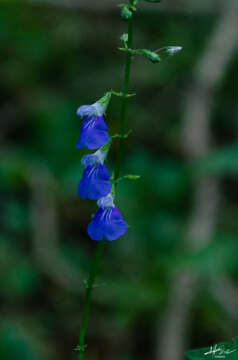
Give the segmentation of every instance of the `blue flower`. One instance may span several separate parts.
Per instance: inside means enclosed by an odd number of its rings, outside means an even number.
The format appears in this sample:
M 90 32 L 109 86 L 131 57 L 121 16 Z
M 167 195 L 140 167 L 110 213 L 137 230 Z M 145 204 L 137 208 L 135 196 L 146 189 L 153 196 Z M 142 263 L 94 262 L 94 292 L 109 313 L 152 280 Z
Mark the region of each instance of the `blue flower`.
M 79 149 L 83 146 L 87 149 L 96 149 L 102 146 L 108 142 L 109 136 L 107 131 L 107 127 L 104 121 L 102 116 L 97 116 L 99 117 L 90 116 L 92 117 L 87 117 L 83 122 L 81 126 L 81 130 L 79 139 L 76 148 Z
M 109 138 L 106 125 L 103 118 L 103 115 L 107 107 L 111 97 L 111 93 L 109 92 L 104 95 L 100 100 L 91 105 L 84 105 L 78 108 L 77 113 L 78 117 L 86 117 L 83 122 L 81 126 L 81 130 L 80 135 L 78 142 L 76 146 L 77 150 L 83 146 L 88 149 L 96 149 L 106 144 Z
M 104 238 L 108 241 L 112 241 L 117 239 L 126 233 L 127 229 L 127 224 L 123 219 L 121 214 L 114 204 L 112 195 L 108 194 L 107 196 L 102 198 L 98 200 L 98 204 L 99 208 L 95 214 L 93 220 L 89 223 L 88 228 L 88 233 L 92 240 L 100 241 Z
M 82 178 L 78 186 L 78 193 L 80 197 L 85 198 L 87 197 L 92 200 L 96 200 L 102 197 L 107 195 L 111 190 L 111 185 L 109 180 L 110 176 L 104 164 L 105 156 L 106 158 L 107 151 L 103 151 L 100 149 L 93 154 L 89 155 L 85 155 L 82 159 L 82 164 L 85 168 Z

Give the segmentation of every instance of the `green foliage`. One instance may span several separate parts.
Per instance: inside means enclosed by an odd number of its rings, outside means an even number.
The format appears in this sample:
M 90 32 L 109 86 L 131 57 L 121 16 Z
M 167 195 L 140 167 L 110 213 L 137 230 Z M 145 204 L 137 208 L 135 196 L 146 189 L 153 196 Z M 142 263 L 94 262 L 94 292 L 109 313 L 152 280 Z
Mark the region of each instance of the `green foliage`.
M 238 250 L 237 236 L 225 233 L 224 234 L 220 234 L 210 241 L 208 245 L 195 253 L 184 253 L 177 257 L 177 261 L 176 265 L 180 268 L 185 268 L 200 274 L 205 277 L 209 277 L 213 278 L 220 276 L 225 273 L 231 273 L 235 272 L 237 268 L 236 257 L 236 253 Z
M 75 359 L 76 354 L 69 355 L 77 342 L 84 279 L 95 244 L 89 241 L 85 230 L 91 214 L 96 211 L 96 206 L 77 197 L 77 186 L 82 170 L 80 159 L 84 152 L 75 150 L 81 122 L 74 113 L 79 105 L 92 103 L 108 89 L 115 89 L 121 97 L 121 58 L 116 56 L 115 48 L 119 34 L 123 32 L 120 19 L 112 18 L 111 12 L 81 11 L 43 5 L 9 5 L 1 3 L 0 8 L 0 77 L 1 99 L 0 223 L 1 227 L 0 248 L 1 292 L 0 354 L 4 360 L 22 359 L 51 360 Z M 155 347 L 157 336 L 155 329 L 167 305 L 172 272 L 182 269 L 197 271 L 203 278 L 202 287 L 203 301 L 198 300 L 197 321 L 191 320 L 191 341 L 197 345 L 207 343 L 208 339 L 220 340 L 221 333 L 230 333 L 232 327 L 222 307 L 221 311 L 216 298 L 211 302 L 206 280 L 225 272 L 237 286 L 238 193 L 237 188 L 237 98 L 237 54 L 235 53 L 222 83 L 215 96 L 211 127 L 215 150 L 202 158 L 189 163 L 181 149 L 183 126 L 182 112 L 185 94 L 191 83 L 191 71 L 198 62 L 217 19 L 216 11 L 207 14 L 202 12 L 193 13 L 144 11 L 137 12 L 135 46 L 145 45 L 150 49 L 179 43 L 185 50 L 178 56 L 154 66 L 139 57 L 134 61 L 130 93 L 137 92 L 137 97 L 128 98 L 130 105 L 128 130 L 133 127 L 133 134 L 127 137 L 125 160 L 121 175 L 138 174 L 142 177 L 137 181 L 121 181 L 118 185 L 117 203 L 130 226 L 126 238 L 107 246 L 98 283 L 103 285 L 95 289 L 92 319 L 89 328 L 87 353 L 89 358 L 96 358 L 95 351 L 103 345 L 108 357 L 116 360 L 153 358 L 147 354 Z M 220 180 L 221 204 L 218 209 L 217 228 L 210 245 L 193 255 L 183 249 L 183 242 L 189 220 L 194 208 L 194 191 L 197 181 L 208 175 L 218 176 Z M 56 218 L 56 251 L 49 242 L 47 257 L 36 253 L 33 238 L 33 213 L 37 202 L 32 187 L 32 175 L 46 181 L 49 172 L 53 186 L 45 192 L 45 202 L 53 198 Z M 119 134 L 120 98 L 115 96 L 110 101 L 110 117 L 105 119 L 113 134 Z M 107 166 L 112 167 L 119 138 L 115 136 Z M 75 278 L 67 269 L 72 267 L 81 286 L 75 287 Z M 48 224 L 42 224 L 42 232 Z
M 197 162 L 195 166 L 195 171 L 199 174 L 205 174 L 228 175 L 232 175 L 236 177 L 238 173 L 238 144 L 234 143 L 230 146 L 224 147 L 223 149 L 219 149 L 210 153 L 206 156 L 199 160 Z
M 39 340 L 33 336 L 30 329 L 18 324 L 20 323 L 16 321 L 12 320 L 2 320 L 0 328 L 0 352 L 6 360 L 40 360 L 44 355 L 45 359 L 49 358 L 44 350 L 42 345 Z

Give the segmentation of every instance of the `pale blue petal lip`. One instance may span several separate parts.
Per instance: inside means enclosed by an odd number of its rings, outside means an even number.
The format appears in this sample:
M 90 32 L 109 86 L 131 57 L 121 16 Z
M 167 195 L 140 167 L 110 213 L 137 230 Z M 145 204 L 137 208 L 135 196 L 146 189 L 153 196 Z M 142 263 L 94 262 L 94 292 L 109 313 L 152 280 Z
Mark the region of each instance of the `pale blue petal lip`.
M 113 198 L 111 194 L 108 194 L 108 195 L 99 199 L 97 203 L 98 206 L 104 209 L 105 208 L 110 208 L 115 206 L 114 203 Z
M 84 105 L 80 106 L 77 110 L 77 114 L 79 117 L 90 116 L 97 116 L 96 110 L 94 106 L 92 105 Z
M 107 151 L 101 150 L 100 147 L 97 151 L 92 154 L 88 154 L 83 156 L 81 160 L 81 164 L 85 167 L 91 165 L 100 164 L 104 164 L 105 159 L 107 155 Z
M 94 153 L 95 154 L 88 154 L 83 156 L 81 162 L 81 164 L 85 167 L 95 165 L 100 163 L 100 160 L 98 156 Z
M 78 108 L 76 113 L 77 113 L 78 116 L 82 118 L 82 117 L 89 116 L 97 118 L 95 117 L 101 116 L 104 114 L 105 108 L 103 105 L 97 102 L 91 105 L 83 105 Z

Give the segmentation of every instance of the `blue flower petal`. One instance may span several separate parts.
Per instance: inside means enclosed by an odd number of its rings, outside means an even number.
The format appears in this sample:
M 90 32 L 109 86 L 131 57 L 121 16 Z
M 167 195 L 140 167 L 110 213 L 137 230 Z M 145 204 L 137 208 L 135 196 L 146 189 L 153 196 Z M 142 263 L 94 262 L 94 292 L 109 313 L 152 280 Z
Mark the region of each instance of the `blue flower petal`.
M 86 182 L 84 178 L 82 178 L 79 183 L 78 186 L 78 194 L 81 198 L 85 199 L 87 196 L 87 180 Z
M 102 240 L 103 236 L 107 241 L 112 241 L 117 239 L 126 233 L 127 229 L 127 225 L 119 211 L 115 206 L 110 208 L 104 208 L 106 209 L 99 208 L 95 215 L 93 219 L 88 226 L 88 233 L 91 239 L 98 241 Z
M 108 142 L 109 136 L 107 132 L 107 127 L 103 119 L 103 117 L 99 116 L 97 118 L 91 117 L 87 117 L 82 123 L 80 136 L 78 142 L 76 146 L 77 150 L 83 146 L 88 149 L 96 149 L 102 146 Z
M 123 219 L 121 214 L 117 208 L 113 207 L 111 210 L 111 213 L 109 217 L 108 216 L 108 221 L 105 222 L 104 229 L 104 236 L 106 240 L 111 241 L 118 239 L 120 237 L 126 233 L 127 229 L 127 225 L 125 221 Z
M 83 173 L 83 176 L 78 186 L 78 193 L 80 197 L 85 198 L 87 197 L 92 200 L 96 200 L 102 197 L 107 195 L 111 190 L 111 185 L 109 180 L 110 176 L 106 168 L 103 164 L 97 164 L 95 165 L 86 167 Z
M 89 224 L 87 229 L 88 231 L 88 233 L 92 240 L 94 240 L 99 241 L 103 239 L 103 229 L 102 224 L 100 220 L 102 216 L 104 210 L 101 208 L 99 208 L 97 212 L 95 214 L 93 219 Z

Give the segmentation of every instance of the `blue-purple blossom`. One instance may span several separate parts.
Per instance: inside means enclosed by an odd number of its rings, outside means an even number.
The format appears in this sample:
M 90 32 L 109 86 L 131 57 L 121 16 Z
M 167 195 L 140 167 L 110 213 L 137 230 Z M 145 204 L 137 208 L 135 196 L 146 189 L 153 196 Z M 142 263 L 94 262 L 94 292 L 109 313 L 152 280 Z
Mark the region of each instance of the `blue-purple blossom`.
M 108 142 L 109 136 L 107 131 L 107 127 L 103 119 L 103 117 L 96 117 L 98 118 L 91 117 L 87 117 L 83 122 L 81 126 L 81 130 L 79 139 L 76 148 L 79 149 L 84 146 L 87 149 L 96 149 L 102 146 Z
M 107 127 L 104 121 L 103 117 L 107 104 L 109 100 L 107 98 L 105 103 L 99 101 L 91 105 L 84 105 L 78 108 L 77 113 L 78 117 L 86 117 L 83 122 L 81 126 L 80 136 L 78 142 L 76 146 L 77 150 L 83 146 L 88 149 L 96 149 L 102 146 L 108 142 L 109 136 L 107 131 Z
M 104 164 L 104 162 L 107 152 L 100 149 L 93 154 L 89 155 L 85 155 L 82 159 L 81 163 L 85 167 L 82 178 L 79 183 L 78 188 L 78 193 L 80 197 L 85 198 L 87 197 L 92 200 L 96 200 L 102 197 L 107 195 L 111 190 L 111 185 L 109 179 L 110 177 L 107 169 Z
M 127 224 L 123 219 L 121 214 L 114 204 L 112 195 L 108 194 L 107 196 L 102 198 L 98 200 L 97 205 L 98 203 L 99 208 L 95 214 L 93 220 L 89 223 L 88 228 L 88 233 L 92 240 L 101 241 L 104 237 L 108 241 L 112 241 L 117 239 L 126 233 L 127 229 Z

